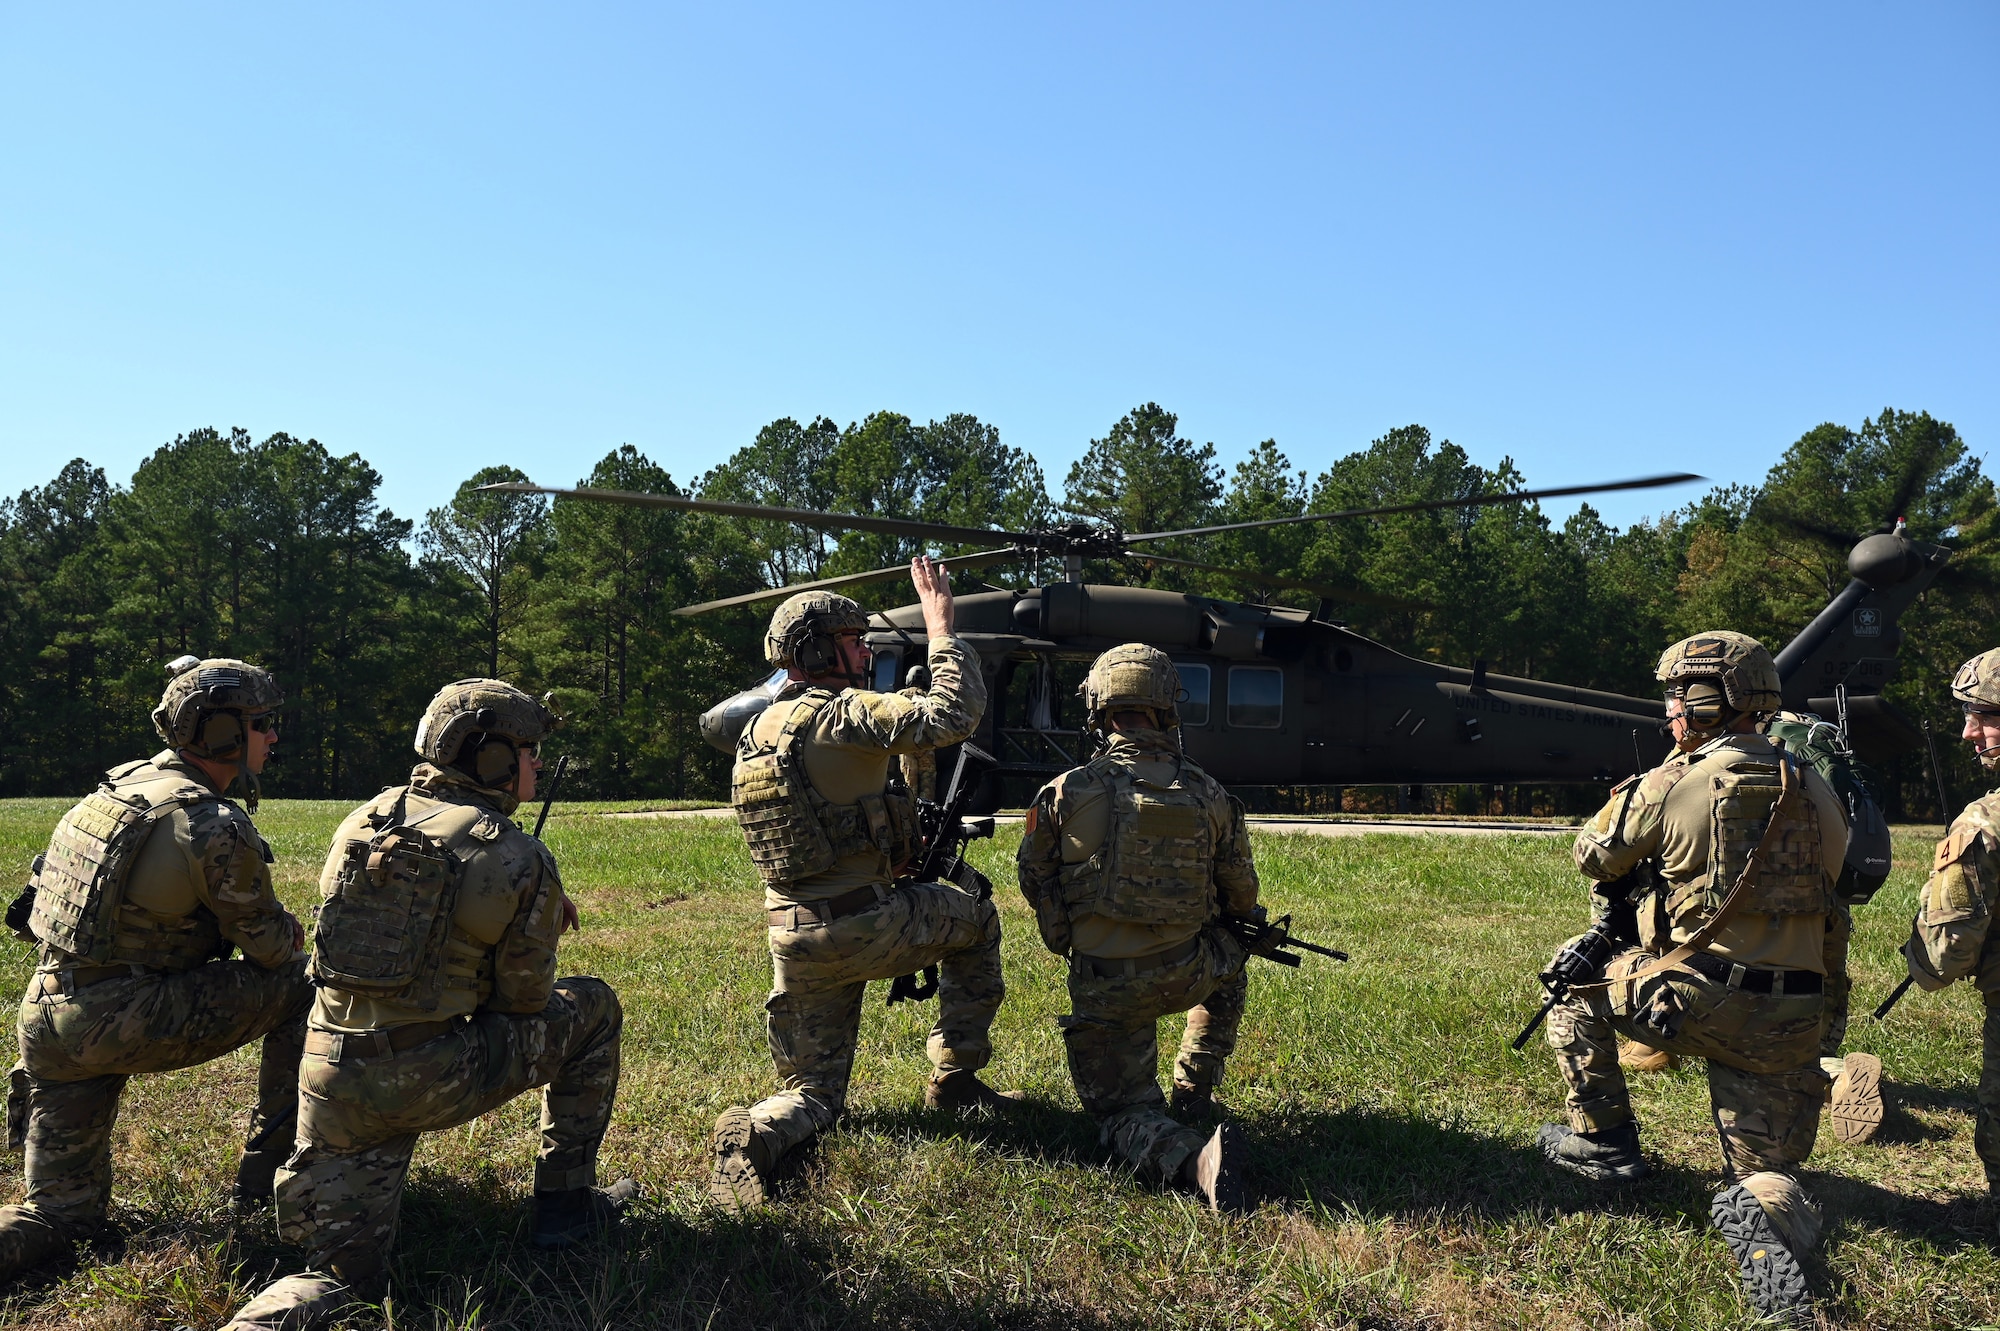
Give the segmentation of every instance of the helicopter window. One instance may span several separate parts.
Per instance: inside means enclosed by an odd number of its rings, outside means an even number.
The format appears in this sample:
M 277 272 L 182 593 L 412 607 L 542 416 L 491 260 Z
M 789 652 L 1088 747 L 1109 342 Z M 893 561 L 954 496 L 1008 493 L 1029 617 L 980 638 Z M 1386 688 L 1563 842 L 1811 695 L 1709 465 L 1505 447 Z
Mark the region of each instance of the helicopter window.
M 873 688 L 877 691 L 886 692 L 895 690 L 900 654 L 897 649 L 887 648 L 875 652 L 873 658 Z
M 1229 670 L 1227 719 L 1230 726 L 1237 728 L 1277 728 L 1282 724 L 1283 698 L 1283 673 L 1279 668 L 1234 666 Z
M 1211 683 L 1211 669 L 1209 665 L 1176 662 L 1185 699 L 1179 703 L 1178 710 L 1183 727 L 1199 727 L 1208 725 L 1210 715 Z

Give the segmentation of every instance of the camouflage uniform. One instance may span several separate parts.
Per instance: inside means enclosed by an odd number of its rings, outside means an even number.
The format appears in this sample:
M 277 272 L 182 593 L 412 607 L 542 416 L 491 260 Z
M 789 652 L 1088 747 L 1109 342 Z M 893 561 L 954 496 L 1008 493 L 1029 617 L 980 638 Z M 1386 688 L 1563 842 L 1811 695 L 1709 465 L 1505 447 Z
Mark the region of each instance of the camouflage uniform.
M 1618 1061 L 1614 1031 L 1650 1046 L 1707 1060 L 1711 1097 L 1726 1166 L 1733 1172 L 1786 1171 L 1810 1154 L 1829 1079 L 1819 1065 L 1827 927 L 1824 906 L 1819 912 L 1737 913 L 1706 954 L 1744 967 L 1806 975 L 1798 993 L 1753 992 L 1683 966 L 1640 979 L 1574 993 L 1549 1017 L 1548 1036 L 1569 1087 L 1566 1104 L 1572 1129 L 1599 1132 L 1632 1121 L 1629 1093 Z M 1670 903 L 1709 866 L 1714 775 L 1774 764 L 1777 751 L 1763 736 L 1727 735 L 1623 784 L 1575 841 L 1574 858 L 1583 874 L 1604 883 L 1619 879 L 1653 856 L 1665 854 L 1664 884 L 1640 903 L 1641 945 L 1611 959 L 1605 977 L 1616 982 L 1695 933 L 1698 893 L 1677 910 Z M 1814 806 L 1818 864 L 1838 863 L 1845 836 L 1839 802 L 1817 773 L 1802 768 L 1805 798 Z
M 1971 802 L 1952 823 L 1936 851 L 1904 951 L 1908 972 L 1920 988 L 1930 992 L 1969 979 L 1984 999 L 1982 1074 L 1978 1086 L 1974 1146 L 1992 1191 L 2000 1195 L 2000 932 L 1992 928 L 1993 911 L 2000 900 L 2000 789 Z M 1960 700 L 1978 708 L 2000 710 L 2000 649 L 1969 660 L 1961 669 L 1952 690 Z M 1991 770 L 1997 764 L 1990 755 L 1980 754 L 1981 764 Z
M 926 1049 L 939 1074 L 983 1069 L 991 1058 L 990 1027 L 1003 997 L 999 916 L 991 902 L 950 883 L 895 883 L 895 872 L 911 855 L 915 816 L 905 797 L 885 792 L 889 759 L 956 743 L 972 733 L 985 707 L 985 687 L 976 652 L 957 637 L 937 637 L 928 644 L 933 686 L 927 694 L 832 691 L 794 682 L 745 731 L 739 745 L 734 798 L 765 882 L 773 988 L 766 1005 L 769 1045 L 782 1090 L 749 1109 L 751 1119 L 775 1160 L 832 1125 L 844 1109 L 866 983 L 938 966 L 940 1010 Z M 753 762 L 772 757 L 783 743 L 792 743 L 805 788 L 793 795 L 771 795 Z M 806 819 L 825 829 L 830 852 L 813 861 L 772 861 L 767 845 L 790 846 Z M 800 875 L 790 867 L 803 862 L 818 866 Z
M 1234 1045 L 1247 994 L 1246 953 L 1239 941 L 1213 923 L 1221 911 L 1247 915 L 1257 907 L 1258 884 L 1241 806 L 1158 729 L 1114 733 L 1091 763 L 1061 775 L 1042 789 L 1028 813 L 1018 857 L 1019 881 L 1050 951 L 1069 957 L 1070 1016 L 1059 1018 L 1071 1074 L 1082 1104 L 1099 1122 L 1102 1141 L 1145 1176 L 1171 1184 L 1205 1138 L 1168 1115 L 1157 1075 L 1159 1018 L 1184 1011 L 1188 1017 L 1173 1070 L 1177 1091 L 1208 1093 L 1219 1083 Z M 1129 906 L 1104 884 L 1137 877 L 1147 884 Z M 1146 859 L 1141 875 L 1120 872 L 1136 853 Z
M 238 1201 L 259 1200 L 292 1137 L 296 1079 L 311 989 L 306 980 L 297 923 L 272 894 L 269 847 L 242 808 L 215 790 L 207 775 L 171 749 L 108 772 L 98 792 L 66 814 L 38 867 L 32 927 L 39 941 L 39 961 L 19 1007 L 17 1084 L 25 1082 L 25 1106 L 10 1105 L 10 1142 L 26 1147 L 24 1202 L 0 1209 L 0 1278 L 42 1261 L 104 1224 L 112 1182 L 111 1137 L 124 1085 L 131 1076 L 197 1066 L 261 1038 L 258 1096 L 238 1173 Z M 283 699 L 269 676 L 238 661 L 186 659 L 156 717 L 165 737 L 195 748 L 177 719 L 206 720 L 222 711 L 188 705 L 198 677 L 216 685 L 234 719 L 224 718 L 240 755 L 242 715 L 266 711 Z M 109 849 L 107 817 L 129 821 L 123 850 Z M 118 863 L 122 854 L 126 871 L 101 873 L 95 893 L 81 886 L 98 866 Z M 247 960 L 224 960 L 237 947 Z
M 390 788 L 348 816 L 336 834 L 320 883 L 324 901 L 312 965 L 318 989 L 299 1078 L 297 1146 L 277 1178 L 280 1236 L 305 1248 L 309 1271 L 275 1282 L 236 1315 L 231 1328 L 310 1328 L 383 1293 L 408 1164 L 420 1135 L 464 1124 L 533 1088 L 542 1087 L 541 1146 L 535 1164 L 536 1200 L 591 1187 L 618 1080 L 622 1013 L 613 989 L 593 977 L 556 978 L 556 947 L 565 900 L 557 869 L 545 846 L 511 821 L 516 798 L 457 769 L 421 763 L 407 787 Z M 356 893 L 362 866 L 390 829 L 409 827 L 434 835 L 462 865 L 448 918 L 438 906 L 415 982 L 399 990 L 374 992 L 355 977 L 375 955 L 366 916 L 353 925 L 334 915 L 343 895 Z

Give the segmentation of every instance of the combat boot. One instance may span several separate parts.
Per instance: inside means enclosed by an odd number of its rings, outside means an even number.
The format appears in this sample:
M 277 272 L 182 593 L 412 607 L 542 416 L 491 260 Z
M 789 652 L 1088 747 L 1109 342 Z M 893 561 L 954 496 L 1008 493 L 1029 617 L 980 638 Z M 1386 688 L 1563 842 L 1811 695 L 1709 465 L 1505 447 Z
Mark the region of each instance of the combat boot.
M 1214 1097 L 1214 1087 L 1210 1085 L 1197 1086 L 1175 1080 L 1169 1100 L 1169 1115 L 1178 1120 L 1208 1121 L 1217 1118 L 1222 1112 Z
M 1551 1162 L 1575 1174 L 1600 1182 L 1623 1182 L 1641 1179 L 1650 1174 L 1650 1167 L 1640 1153 L 1638 1128 L 1635 1121 L 1629 1121 L 1616 1127 L 1595 1132 L 1579 1133 L 1564 1125 L 1544 1124 L 1538 1136 L 1538 1146 Z
M 1885 1104 L 1881 1086 L 1881 1060 L 1873 1054 L 1851 1051 L 1841 1060 L 1821 1059 L 1821 1068 L 1834 1078 L 1828 1101 L 1829 1113 L 1836 1138 L 1844 1144 L 1861 1144 L 1873 1139 L 1885 1118 Z
M 770 1202 L 775 1194 L 777 1158 L 773 1152 L 768 1135 L 758 1130 L 747 1107 L 731 1107 L 718 1116 L 713 1135 L 713 1165 L 709 1188 L 710 1198 L 728 1212 L 739 1214 Z
M 1758 1314 L 1788 1327 L 1811 1328 L 1815 1321 L 1805 1273 L 1794 1246 L 1745 1182 L 1718 1191 L 1711 1204 L 1711 1219 L 1737 1260 L 1746 1299 Z
M 61 1229 L 30 1207 L 11 1205 L 0 1208 L 0 1280 L 6 1280 L 45 1263 L 70 1249 L 70 1240 Z
M 276 1171 L 287 1157 L 286 1151 L 245 1150 L 240 1157 L 229 1205 L 231 1213 L 239 1217 L 244 1216 L 271 1204 L 274 1197 L 274 1180 Z
M 1657 1072 L 1671 1070 L 1679 1066 L 1679 1057 L 1671 1052 L 1634 1041 L 1626 1041 L 1620 1053 L 1619 1062 L 1622 1066 L 1641 1072 Z
M 622 1178 L 608 1189 L 589 1187 L 535 1194 L 535 1211 L 532 1242 L 538 1249 L 564 1248 L 615 1229 L 622 1213 L 641 1193 L 640 1185 L 632 1178 Z
M 1233 1215 L 1248 1211 L 1246 1190 L 1243 1176 L 1247 1151 L 1240 1129 L 1232 1124 L 1224 1124 L 1217 1129 L 1200 1151 L 1191 1155 L 1181 1167 L 1178 1182 L 1203 1198 L 1211 1210 Z
M 974 1070 L 962 1069 L 932 1073 L 926 1085 L 925 1102 L 927 1107 L 965 1112 L 977 1109 L 987 1109 L 1005 1112 L 1017 1111 L 1022 1106 L 1023 1094 L 1017 1091 L 1001 1092 L 992 1088 L 982 1081 Z

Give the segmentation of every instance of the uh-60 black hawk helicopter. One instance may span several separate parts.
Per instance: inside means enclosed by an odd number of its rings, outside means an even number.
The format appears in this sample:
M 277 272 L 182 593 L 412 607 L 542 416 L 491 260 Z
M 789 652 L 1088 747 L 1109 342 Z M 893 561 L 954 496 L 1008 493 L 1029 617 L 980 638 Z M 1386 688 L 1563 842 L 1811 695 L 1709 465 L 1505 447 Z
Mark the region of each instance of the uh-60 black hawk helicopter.
M 1528 490 L 1141 534 L 1085 524 L 1017 531 L 619 491 L 503 483 L 483 488 L 789 522 L 820 530 L 860 530 L 946 544 L 993 546 L 942 561 L 956 571 L 1060 558 L 1066 580 L 1020 590 L 997 588 L 956 598 L 956 630 L 980 653 L 992 700 L 974 741 L 998 758 L 997 774 L 1042 778 L 1088 759 L 1089 742 L 1078 726 L 1073 687 L 1096 654 L 1121 642 L 1148 642 L 1173 656 L 1183 681 L 1182 734 L 1188 753 L 1225 785 L 1607 782 L 1656 765 L 1668 752 L 1661 698 L 1628 696 L 1415 659 L 1348 629 L 1326 614 L 1338 602 L 1410 605 L 1369 592 L 1151 553 L 1148 543 L 1258 528 L 1663 486 L 1703 479 L 1678 473 L 1596 485 Z M 1839 718 L 1863 758 L 1887 757 L 1919 743 L 1917 730 L 1879 695 L 1892 674 L 1901 637 L 1895 622 L 1944 567 L 1950 551 L 1908 538 L 1900 521 L 1853 544 L 1848 561 L 1853 580 L 1776 656 L 1787 708 Z M 1309 591 L 1323 598 L 1315 611 L 1152 589 L 1081 582 L 1086 557 L 1216 572 L 1252 585 Z M 874 685 L 885 690 L 902 686 L 926 655 L 919 607 L 873 612 Z M 777 690 L 779 674 L 719 704 L 701 719 L 705 736 L 723 750 Z M 900 565 L 709 601 L 676 612 L 695 614 L 776 599 L 805 589 L 850 588 L 907 575 Z

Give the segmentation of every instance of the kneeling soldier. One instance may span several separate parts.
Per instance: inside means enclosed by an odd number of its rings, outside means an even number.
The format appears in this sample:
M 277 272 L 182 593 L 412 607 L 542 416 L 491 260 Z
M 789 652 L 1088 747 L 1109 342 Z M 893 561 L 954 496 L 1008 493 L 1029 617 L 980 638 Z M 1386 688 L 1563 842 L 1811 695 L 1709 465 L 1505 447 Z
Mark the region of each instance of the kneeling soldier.
M 1545 1125 L 1539 1143 L 1553 1164 L 1600 1182 L 1636 1179 L 1648 1173 L 1616 1045 L 1617 1034 L 1678 1055 L 1703 1057 L 1729 1185 L 1714 1196 L 1710 1215 L 1738 1260 L 1746 1295 L 1759 1312 L 1809 1325 L 1812 1313 L 1799 1255 L 1816 1244 L 1822 1222 L 1791 1172 L 1811 1155 L 1829 1079 L 1819 1062 L 1833 884 L 1844 854 L 1846 827 L 1841 803 L 1824 779 L 1757 731 L 1780 702 L 1780 681 L 1768 651 L 1742 634 L 1712 631 L 1670 646 L 1658 665 L 1677 754 L 1641 777 L 1626 781 L 1576 839 L 1573 858 L 1586 877 L 1617 886 L 1617 907 L 1636 910 L 1636 941 L 1608 959 L 1602 983 L 1576 986 L 1549 1017 L 1547 1034 L 1568 1087 L 1568 1125 Z
M 987 700 L 978 654 L 954 633 L 949 575 L 933 561 L 919 556 L 910 569 L 924 614 L 932 684 L 926 695 L 871 692 L 865 615 L 855 601 L 829 592 L 796 593 L 775 611 L 765 643 L 767 658 L 791 676 L 782 693 L 741 733 L 733 777 L 733 802 L 764 887 L 774 985 L 766 1005 L 769 1045 L 782 1088 L 754 1106 L 725 1109 L 714 1128 L 711 1197 L 732 1212 L 768 1201 L 785 1157 L 834 1123 L 844 1110 L 866 984 L 937 966 L 940 1011 L 927 1045 L 935 1070 L 926 1088 L 926 1104 L 941 1108 L 1008 1107 L 1012 1098 L 990 1089 L 977 1075 L 991 1058 L 990 1027 L 1003 997 L 999 915 L 991 901 L 951 883 L 897 882 L 913 851 L 914 812 L 908 796 L 887 789 L 890 758 L 958 742 L 974 731 Z
M 270 1199 L 273 1173 L 289 1148 L 296 1112 L 296 1076 L 311 990 L 304 973 L 303 930 L 272 894 L 269 848 L 244 810 L 223 794 L 240 774 L 251 792 L 277 735 L 273 711 L 284 697 L 271 675 L 239 660 L 179 660 L 152 722 L 170 747 L 152 758 L 111 769 L 99 789 L 64 815 L 36 868 L 29 924 L 41 953 L 20 1008 L 19 1042 L 26 1083 L 26 1195 L 23 1205 L 0 1208 L 0 1279 L 38 1264 L 99 1229 L 106 1218 L 112 1178 L 111 1135 L 128 1077 L 196 1066 L 262 1038 L 258 1099 L 238 1171 L 234 1201 L 240 1208 Z M 237 946 L 248 960 L 223 960 Z
M 232 1328 L 304 1328 L 327 1324 L 345 1308 L 382 1298 L 406 1172 L 419 1135 L 466 1123 L 532 1088 L 542 1087 L 542 1144 L 535 1167 L 534 1243 L 557 1248 L 611 1226 L 638 1188 L 629 1178 L 607 1192 L 594 1189 L 597 1151 L 608 1124 L 618 1079 L 621 1009 L 612 988 L 595 978 L 555 978 L 557 936 L 576 919 L 547 848 L 510 820 L 518 805 L 534 796 L 540 742 L 560 721 L 524 692 L 498 680 L 474 679 L 447 686 L 432 700 L 416 732 L 415 748 L 423 758 L 406 787 L 391 787 L 350 815 L 337 832 L 323 873 L 311 971 L 317 991 L 299 1077 L 297 1146 L 276 1180 L 280 1235 L 306 1248 L 309 1271 L 275 1282 L 236 1315 Z
M 1970 981 L 1983 997 L 1983 1071 L 1978 1084 L 1974 1150 L 1982 1163 L 1990 1191 L 2000 1197 L 2000 932 L 1991 927 L 1996 906 L 2000 906 L 2000 789 L 1967 804 L 1938 846 L 1904 952 L 1908 973 L 1919 987 L 1931 992 L 1961 980 Z M 2000 648 L 1964 662 L 1952 683 L 1952 693 L 1966 711 L 1962 737 L 1972 745 L 1981 767 L 1990 773 L 2000 767 Z
M 1018 864 L 1021 889 L 1035 910 L 1045 945 L 1068 958 L 1072 1015 L 1060 1019 L 1073 1081 L 1083 1105 L 1100 1121 L 1102 1140 L 1148 1178 L 1194 1190 L 1218 1210 L 1244 1207 L 1238 1129 L 1226 1123 L 1208 1138 L 1172 1119 L 1157 1080 L 1158 1019 L 1171 1013 L 1189 1014 L 1174 1072 L 1173 1112 L 1208 1109 L 1235 1041 L 1247 993 L 1246 950 L 1216 922 L 1221 914 L 1253 915 L 1259 890 L 1241 805 L 1183 753 L 1177 738 L 1180 679 L 1169 657 L 1151 646 L 1127 644 L 1100 655 L 1082 687 L 1089 727 L 1102 735 L 1103 747 L 1090 764 L 1063 774 L 1041 790 L 1028 813 Z

